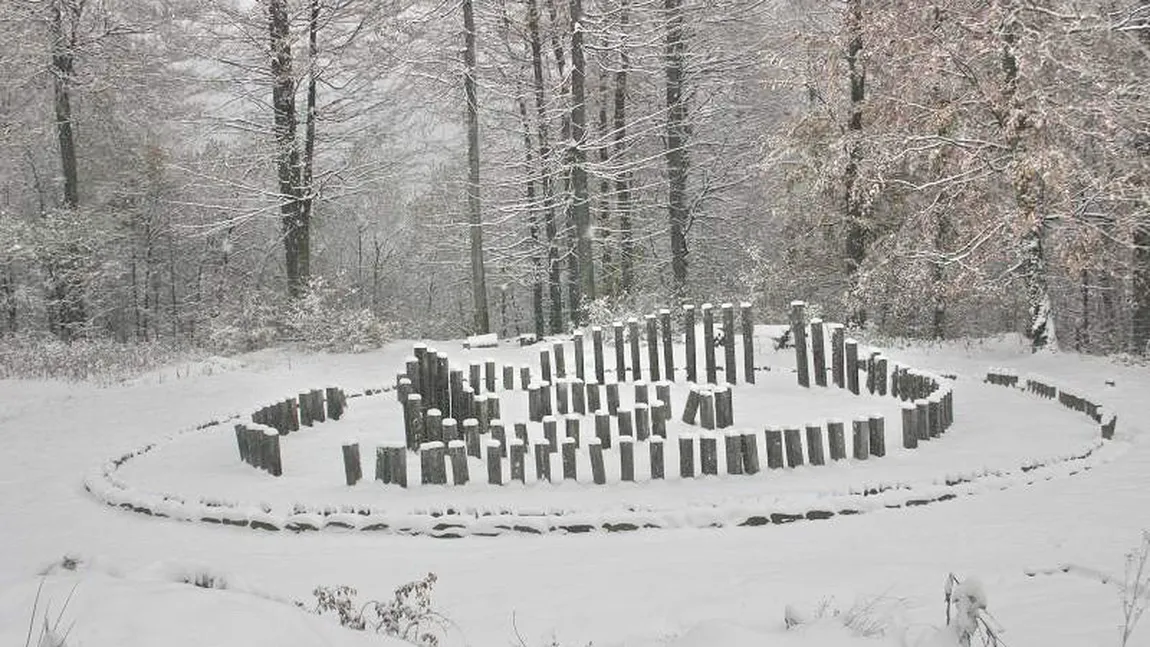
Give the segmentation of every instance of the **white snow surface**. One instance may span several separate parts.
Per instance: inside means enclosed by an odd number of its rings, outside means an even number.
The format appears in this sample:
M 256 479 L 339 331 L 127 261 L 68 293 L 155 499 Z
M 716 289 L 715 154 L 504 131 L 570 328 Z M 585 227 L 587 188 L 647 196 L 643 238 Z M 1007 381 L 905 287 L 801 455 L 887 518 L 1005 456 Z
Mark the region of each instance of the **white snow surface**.
M 884 413 L 888 457 L 814 468 L 685 482 L 677 479 L 677 443 L 666 442 L 668 480 L 662 483 L 545 485 L 386 488 L 370 482 L 344 487 L 338 446 L 351 438 L 365 444 L 400 438 L 393 394 L 351 399 L 346 417 L 283 439 L 284 478 L 276 480 L 239 462 L 229 426 L 189 431 L 309 389 L 338 384 L 351 392 L 393 384 L 413 341 L 358 355 L 317 355 L 274 349 L 194 366 L 172 366 L 112 387 L 45 381 L 0 380 L 0 644 L 23 644 L 38 587 L 53 619 L 74 588 L 63 619 L 70 647 L 399 644 L 342 628 L 291 604 L 296 599 L 311 607 L 314 586 L 348 584 L 364 598 L 389 599 L 394 588 L 435 572 L 434 608 L 452 621 L 443 645 L 618 645 L 690 647 L 772 645 L 847 647 L 945 644 L 943 590 L 948 572 L 978 579 L 1009 645 L 1117 645 L 1121 613 L 1117 586 L 1080 573 L 1122 573 L 1123 558 L 1150 525 L 1150 445 L 1146 431 L 1150 370 L 1143 366 L 1066 353 L 1031 354 L 1019 338 L 885 348 L 890 361 L 953 376 L 956 423 L 946 435 L 912 451 L 901 449 L 898 401 L 838 392 L 803 393 L 793 385 L 793 350 L 773 352 L 766 327 L 759 327 L 757 365 L 771 366 L 756 385 L 734 389 L 735 424 L 751 429 Z M 83 487 L 110 460 L 155 442 L 157 447 L 114 473 L 132 490 L 215 498 L 273 510 L 301 502 L 323 506 L 359 505 L 412 513 L 445 505 L 554 510 L 593 517 L 632 507 L 670 519 L 688 509 L 723 522 L 725 510 L 814 506 L 866 486 L 901 483 L 944 491 L 948 477 L 999 472 L 957 489 L 954 501 L 885 510 L 881 497 L 862 514 L 755 528 L 695 524 L 626 533 L 550 534 L 446 539 L 351 531 L 279 533 L 140 515 L 104 505 Z M 1015 389 L 981 384 L 988 366 L 1046 376 L 1052 383 L 1094 399 L 1119 418 L 1115 440 L 1099 443 L 1097 424 L 1056 404 Z M 874 620 L 883 634 L 865 639 L 831 617 L 785 629 L 786 606 L 813 609 L 830 598 L 846 608 L 865 600 L 886 600 Z M 456 363 L 491 357 L 502 363 L 537 365 L 537 349 L 506 346 L 470 354 L 456 341 L 433 343 Z M 1091 457 L 1070 467 L 1020 472 L 1028 464 L 1074 456 L 1100 445 Z M 201 575 L 227 586 L 221 590 L 195 587 L 182 581 Z M 671 395 L 677 421 L 686 394 L 681 382 Z M 1131 645 L 1150 645 L 1150 624 L 1133 634 Z M 66 554 L 81 557 L 76 570 L 53 568 Z M 504 400 L 503 419 L 513 422 L 520 403 Z M 676 421 L 668 429 L 673 436 L 688 429 Z M 475 462 L 472 478 L 486 475 Z

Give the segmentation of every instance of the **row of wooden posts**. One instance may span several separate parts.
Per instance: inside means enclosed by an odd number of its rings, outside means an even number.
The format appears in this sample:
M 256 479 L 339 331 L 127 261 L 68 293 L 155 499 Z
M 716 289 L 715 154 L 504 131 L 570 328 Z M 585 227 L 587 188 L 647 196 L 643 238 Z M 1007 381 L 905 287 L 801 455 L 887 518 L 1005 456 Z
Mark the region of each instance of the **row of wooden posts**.
M 1011 369 L 989 369 L 984 381 L 990 384 L 1022 389 L 1043 399 L 1057 399 L 1060 404 L 1067 408 L 1084 414 L 1100 425 L 1102 439 L 1112 439 L 1116 428 L 1117 415 L 1110 412 L 1092 399 L 1058 387 L 1041 378 L 1031 376 L 1026 378 L 1024 385 L 1020 387 L 1018 374 Z
M 339 420 L 347 408 L 347 397 L 343 390 L 337 387 L 322 389 L 312 390 L 259 409 L 251 414 L 251 423 L 243 422 L 235 424 L 236 441 L 241 460 L 274 476 L 281 476 L 283 472 L 279 438 L 328 419 Z

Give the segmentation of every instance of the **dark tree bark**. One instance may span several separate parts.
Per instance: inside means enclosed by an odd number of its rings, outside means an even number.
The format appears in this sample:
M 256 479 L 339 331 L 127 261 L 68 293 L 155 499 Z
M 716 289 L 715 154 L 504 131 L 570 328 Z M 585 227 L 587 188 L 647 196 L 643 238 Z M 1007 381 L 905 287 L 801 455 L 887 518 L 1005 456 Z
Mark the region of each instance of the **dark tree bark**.
M 689 160 L 687 148 L 689 135 L 688 108 L 684 91 L 684 80 L 686 69 L 686 39 L 684 31 L 685 21 L 682 0 L 664 0 L 666 26 L 665 45 L 665 94 L 667 113 L 666 147 L 664 155 L 668 176 L 668 208 L 673 289 L 677 299 L 685 298 L 688 273 L 688 258 L 687 235 L 689 224 L 689 211 L 687 188 Z
M 480 191 L 480 168 L 479 133 L 476 73 L 476 36 L 472 0 L 462 0 L 465 44 L 464 53 L 464 85 L 466 104 L 468 159 L 467 199 L 469 220 L 474 327 L 475 333 L 486 334 L 490 329 L 485 276 Z
M 850 0 L 847 10 L 846 23 L 848 42 L 846 56 L 850 89 L 850 104 L 847 127 L 847 160 L 844 173 L 846 235 L 845 248 L 847 278 L 852 291 L 857 287 L 860 269 L 866 257 L 867 235 L 862 193 L 858 185 L 859 166 L 862 159 L 861 139 L 862 123 L 862 105 L 865 100 L 865 65 L 861 58 L 863 48 L 862 27 L 862 0 Z M 849 316 L 853 322 L 862 325 L 866 318 L 865 308 L 860 307 Z
M 564 224 L 564 230 L 567 241 L 566 257 L 568 262 L 567 273 L 567 304 L 569 317 L 573 319 L 579 307 L 580 287 L 580 275 L 578 247 L 578 230 L 573 218 L 573 198 L 571 194 L 571 185 L 574 147 L 568 146 L 565 151 L 563 163 L 562 178 L 566 220 Z M 555 0 L 545 0 L 551 25 L 550 38 L 553 56 L 556 64 L 558 76 L 561 80 L 559 94 L 565 102 L 570 102 L 566 62 L 561 36 L 560 18 L 556 6 Z M 570 142 L 572 138 L 570 113 L 566 112 L 561 116 L 560 138 L 562 142 Z M 555 332 L 563 330 L 561 325 Z
M 596 291 L 589 207 L 586 142 L 585 74 L 586 66 L 583 48 L 583 17 L 582 0 L 570 0 L 569 4 L 572 24 L 571 43 L 572 70 L 571 75 L 571 156 L 572 160 L 571 177 L 572 200 L 570 204 L 571 216 L 575 229 L 578 273 L 577 290 L 571 298 L 572 305 L 571 320 L 577 324 L 585 323 L 587 304 L 597 298 Z
M 619 260 L 621 288 L 623 294 L 629 293 L 634 285 L 633 260 L 634 256 L 631 214 L 631 182 L 630 173 L 625 166 L 627 126 L 626 113 L 628 78 L 630 63 L 627 44 L 623 43 L 620 50 L 620 65 L 614 76 L 613 121 L 613 154 L 619 167 L 615 180 L 616 210 L 619 216 L 620 256 Z M 628 34 L 629 3 L 625 0 L 621 3 L 619 20 L 621 33 Z
M 300 199 L 301 225 L 305 232 L 299 244 L 302 249 L 301 257 L 302 273 L 306 281 L 310 274 L 310 225 L 315 203 L 314 168 L 314 155 L 316 139 L 317 105 L 317 88 L 319 72 L 318 49 L 318 36 L 321 8 L 321 0 L 310 0 L 310 7 L 308 25 L 308 80 L 306 102 L 304 148 L 299 189 Z

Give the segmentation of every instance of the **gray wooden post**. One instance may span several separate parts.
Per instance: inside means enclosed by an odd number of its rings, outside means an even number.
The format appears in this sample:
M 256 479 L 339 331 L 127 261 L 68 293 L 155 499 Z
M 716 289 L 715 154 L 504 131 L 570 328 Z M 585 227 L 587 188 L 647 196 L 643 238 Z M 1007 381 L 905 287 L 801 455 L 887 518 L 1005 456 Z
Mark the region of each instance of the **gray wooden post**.
M 870 455 L 877 457 L 884 457 L 886 453 L 885 448 L 885 418 L 876 414 L 869 416 L 869 445 Z
M 314 419 L 311 409 L 311 399 L 309 393 L 299 393 L 297 399 L 299 406 L 300 423 L 301 427 L 309 427 L 313 426 Z M 408 394 L 417 392 L 409 386 Z M 253 421 L 262 424 L 259 420 L 255 420 L 253 415 Z M 399 390 L 402 395 L 402 388 Z
M 932 438 L 937 437 L 942 434 L 941 415 L 941 406 L 939 397 L 936 395 L 932 395 L 928 398 L 929 422 L 929 433 Z
M 743 465 L 744 461 L 742 453 L 743 447 L 742 433 L 735 430 L 727 430 L 724 434 L 724 442 L 727 473 L 733 475 L 742 475 L 744 472 Z
M 663 361 L 663 379 L 670 381 L 674 381 L 674 370 L 673 333 L 671 321 L 671 313 L 669 309 L 660 309 L 659 314 L 659 323 L 662 335 Z
M 444 463 L 444 443 L 435 441 L 422 443 L 419 450 L 421 476 L 420 481 L 422 485 L 445 484 Z
M 713 432 L 709 432 L 700 435 L 700 470 L 702 475 L 718 475 L 717 438 Z
M 263 467 L 270 474 L 277 477 L 282 476 L 282 462 L 279 433 L 272 428 L 268 428 L 263 431 L 262 443 Z
M 857 340 L 851 339 L 846 339 L 844 343 L 846 356 L 846 374 L 847 386 L 851 393 L 856 395 L 860 394 L 859 385 L 858 346 Z
M 632 410 L 625 408 L 619 408 L 617 415 L 618 436 L 622 436 L 634 437 Z
M 436 369 L 435 373 L 436 377 L 435 385 L 437 406 L 441 411 L 450 412 L 450 401 L 451 393 L 450 386 L 450 364 L 448 356 L 446 352 L 438 352 L 435 359 Z
M 771 427 L 766 429 L 764 434 L 765 440 L 765 445 L 768 469 L 781 469 L 784 465 L 783 436 L 781 429 Z
M 600 384 L 605 383 L 605 371 L 602 328 L 599 326 L 593 326 L 592 331 L 593 359 L 595 378 L 596 382 Z
M 483 388 L 482 373 L 482 364 L 477 361 L 471 361 L 469 364 L 469 375 L 468 382 L 474 394 L 477 395 L 481 393 Z
M 555 411 L 552 402 L 552 383 L 545 381 L 540 383 L 540 401 L 541 411 L 544 416 L 550 415 L 554 415 Z
M 661 480 L 665 478 L 665 464 L 664 439 L 657 436 L 652 436 L 649 443 L 650 471 L 650 478 L 653 480 Z
M 531 369 L 529 364 L 525 364 L 520 367 L 520 381 L 521 389 L 525 391 L 529 390 L 530 386 L 532 384 Z
M 576 451 L 576 442 L 574 438 L 564 438 L 562 445 L 562 456 L 563 476 L 564 480 L 568 480 L 577 481 Z
M 455 440 L 461 440 L 462 436 L 458 424 L 456 420 L 452 418 L 446 418 L 441 421 L 441 433 L 443 442 L 448 443 Z
M 842 324 L 833 324 L 831 327 L 832 373 L 832 378 L 834 385 L 840 388 L 845 388 L 845 333 Z
M 488 434 L 490 421 L 490 410 L 487 403 L 489 396 L 485 393 L 476 396 L 474 400 L 475 416 L 479 425 L 479 432 L 482 436 Z
M 752 475 L 757 474 L 760 470 L 760 461 L 758 453 L 757 435 L 753 432 L 744 432 L 741 436 L 742 448 L 743 470 L 745 474 Z
M 887 396 L 887 385 L 888 379 L 887 375 L 888 365 L 888 361 L 886 357 L 880 355 L 875 362 L 875 381 L 877 392 L 880 396 Z
M 611 415 L 616 415 L 618 411 L 620 403 L 619 394 L 619 383 L 615 382 L 606 384 L 606 395 L 608 411 Z
M 575 378 L 581 381 L 585 379 L 585 359 L 584 346 L 585 336 L 583 330 L 576 330 L 573 336 Z
M 514 481 L 525 482 L 525 442 L 519 438 L 514 438 L 509 441 L 510 473 L 510 478 Z
M 821 466 L 825 464 L 825 460 L 822 429 L 821 425 L 808 423 L 805 427 L 808 460 L 811 466 Z
M 542 420 L 543 415 L 542 405 L 541 386 L 537 384 L 531 384 L 528 388 L 529 416 L 529 420 L 533 422 L 538 422 Z
M 444 441 L 443 430 L 443 423 L 442 412 L 436 408 L 432 408 L 427 411 L 425 419 L 425 442 Z
M 466 444 L 468 455 L 478 458 L 481 456 L 481 450 L 479 422 L 476 418 L 468 418 L 463 421 L 463 439 Z
M 298 402 L 296 398 L 289 398 L 285 400 L 285 404 L 287 411 L 289 431 L 295 432 L 300 430 Z M 340 399 L 342 408 L 346 410 L 346 396 L 340 390 Z
M 802 431 L 798 428 L 786 428 L 784 431 L 784 440 L 787 466 L 792 468 L 804 465 L 802 441 L 801 437 Z
M 620 475 L 621 481 L 628 482 L 632 482 L 635 480 L 634 471 L 634 438 L 621 436 L 618 443 L 618 447 L 620 459 Z
M 243 423 L 236 423 L 234 429 L 241 461 L 250 464 L 251 456 L 249 449 L 247 426 Z
M 358 443 L 342 444 L 342 451 L 345 476 L 345 481 L 348 486 L 353 486 L 361 480 L 362 476 L 362 471 L 360 459 L 360 451 Z
M 615 322 L 612 324 L 615 347 L 615 369 L 617 382 L 626 382 L 626 373 L 625 348 L 623 322 Z
M 915 408 L 915 414 L 914 418 L 915 424 L 915 433 L 918 441 L 931 440 L 930 430 L 929 406 L 927 400 L 921 398 L 914 400 L 913 405 Z
M 630 379 L 633 381 L 641 379 L 642 371 L 641 366 L 640 337 L 639 324 L 637 318 L 629 318 L 627 322 L 628 326 L 629 343 L 631 363 L 631 372 Z
M 463 371 L 459 369 L 451 369 L 449 372 L 449 408 L 448 412 L 449 416 L 457 419 L 462 419 L 462 399 L 463 377 Z
M 576 448 L 581 447 L 580 418 L 575 415 L 568 415 L 565 419 L 565 427 L 566 437 L 575 441 Z
M 695 477 L 695 434 L 689 433 L 684 433 L 679 435 L 678 441 L 679 451 L 680 477 L 685 479 Z
M 901 408 L 902 431 L 903 447 L 907 449 L 912 449 L 917 448 L 918 442 L 915 426 L 915 405 L 908 403 L 902 403 Z
M 644 316 L 646 331 L 646 337 L 648 352 L 649 381 L 654 382 L 660 380 L 660 364 L 659 341 L 656 315 L 649 314 Z
M 651 419 L 651 433 L 652 437 L 666 438 L 666 423 L 669 418 L 669 411 L 661 401 L 657 400 L 650 405 Z
M 555 386 L 556 406 L 556 412 L 561 415 L 565 415 L 570 412 L 569 391 L 569 384 L 566 378 L 559 378 L 556 382 Z
M 516 422 L 514 425 L 514 438 L 519 439 L 523 443 L 525 451 L 529 447 L 528 434 L 528 428 L 526 423 L 522 422 Z
M 809 388 L 810 384 L 810 369 L 808 361 L 808 353 L 806 331 L 806 304 L 802 301 L 791 301 L 790 322 L 792 338 L 795 350 L 798 385 Z
M 602 405 L 601 398 L 600 383 L 590 382 L 585 385 L 586 395 L 587 412 L 591 413 L 595 413 L 599 411 Z
M 435 358 L 437 351 L 432 348 L 428 348 L 420 358 L 420 377 L 421 387 L 420 391 L 423 396 L 424 408 L 434 406 L 435 384 Z
M 552 381 L 551 358 L 550 351 L 545 348 L 541 348 L 539 351 L 541 378 L 542 382 L 550 383 Z
M 860 460 L 864 460 L 869 457 L 870 437 L 870 431 L 869 418 L 859 418 L 853 419 L 853 458 Z
M 827 422 L 827 430 L 830 459 L 833 461 L 844 460 L 846 456 L 845 429 L 843 421 L 832 420 Z
M 697 359 L 696 336 L 695 309 L 694 305 L 687 304 L 683 306 L 683 314 L 684 322 L 683 326 L 685 338 L 686 380 L 690 383 L 697 383 Z
M 905 400 L 900 391 L 900 373 L 902 369 L 900 367 L 897 363 L 892 363 L 890 369 L 890 393 L 892 397 L 897 398 L 901 400 Z
M 737 384 L 737 375 L 738 371 L 735 344 L 736 340 L 735 329 L 734 308 L 732 303 L 724 303 L 721 305 L 724 334 L 724 372 L 725 382 L 729 384 Z
M 707 430 L 711 430 L 715 429 L 715 413 L 714 392 L 709 389 L 707 389 L 700 392 L 700 402 L 699 406 L 700 412 L 700 426 Z
M 416 451 L 421 443 L 424 441 L 423 430 L 422 396 L 418 393 L 413 393 L 408 396 L 408 404 L 405 410 L 405 426 L 408 447 L 410 451 Z
M 687 398 L 684 411 L 682 418 L 683 423 L 694 425 L 701 400 L 701 391 L 699 387 L 692 385 Z
M 565 343 L 562 341 L 554 341 L 553 346 L 555 378 L 560 379 L 567 377 L 566 367 L 565 350 Z
M 603 450 L 599 438 L 592 438 L 588 440 L 588 448 L 593 480 L 595 484 L 602 485 L 606 483 L 605 468 L 603 456 Z
M 582 415 L 587 413 L 585 390 L 584 382 L 579 378 L 573 378 L 570 382 L 570 386 L 571 408 L 574 413 Z
M 671 383 L 664 381 L 655 385 L 656 393 L 656 399 L 662 402 L 666 408 L 666 411 L 669 413 L 671 406 Z
M 386 484 L 391 482 L 390 468 L 385 448 L 382 446 L 376 446 L 375 474 L 375 480 L 380 482 Z
M 722 386 L 714 389 L 715 415 L 716 427 L 720 429 L 728 428 L 733 425 L 733 412 L 732 389 L 727 386 Z
M 546 441 L 535 442 L 534 455 L 537 481 L 542 482 L 551 482 L 551 449 Z
M 703 317 L 704 337 L 703 343 L 704 347 L 704 355 L 706 375 L 706 380 L 708 384 L 717 384 L 717 370 L 715 352 L 714 316 L 713 307 L 711 303 L 705 303 L 701 307 Z
M 739 322 L 741 322 L 743 327 L 743 373 L 748 384 L 754 384 L 754 318 L 751 312 L 751 303 L 745 301 L 738 304 L 739 314 Z
M 408 488 L 407 461 L 407 448 L 400 444 L 386 444 L 382 446 L 384 452 L 387 465 L 386 473 L 389 478 L 388 483 L 398 485 L 404 488 Z
M 515 374 L 514 365 L 507 364 L 502 366 L 502 386 L 503 390 L 508 391 L 514 390 L 514 376 Z
M 406 374 L 411 383 L 413 393 L 421 393 L 421 382 L 420 359 L 417 357 L 407 359 L 405 363 L 405 368 Z M 427 350 L 424 347 L 424 352 Z M 418 345 L 416 349 L 418 352 Z
M 497 440 L 489 439 L 486 444 L 487 481 L 491 485 L 503 485 L 502 464 L 502 457 L 503 451 Z
M 553 416 L 545 416 L 543 419 L 543 424 L 544 436 L 547 441 L 547 445 L 550 452 L 555 452 L 559 451 L 559 445 L 557 425 L 557 419 Z
M 825 343 L 823 320 L 817 318 L 811 320 L 810 324 L 811 338 L 811 347 L 813 363 L 814 381 L 817 386 L 827 387 L 826 366 Z
M 611 449 L 610 420 L 610 415 L 604 411 L 597 411 L 595 415 L 595 434 L 602 448 L 607 449 Z
M 649 386 L 647 382 L 642 380 L 637 380 L 634 384 L 634 403 L 649 403 Z
M 396 389 L 397 400 L 402 406 L 407 400 L 407 396 L 413 392 L 410 378 L 404 376 L 399 379 Z M 305 414 L 305 403 L 301 397 L 298 401 L 298 412 L 301 425 Z
M 491 439 L 499 443 L 499 446 L 503 456 L 507 456 L 507 437 L 506 430 L 501 420 L 496 419 L 491 421 L 489 425 Z
M 647 440 L 650 436 L 651 427 L 650 422 L 651 415 L 648 403 L 635 403 L 634 409 L 636 440 L 643 441 Z

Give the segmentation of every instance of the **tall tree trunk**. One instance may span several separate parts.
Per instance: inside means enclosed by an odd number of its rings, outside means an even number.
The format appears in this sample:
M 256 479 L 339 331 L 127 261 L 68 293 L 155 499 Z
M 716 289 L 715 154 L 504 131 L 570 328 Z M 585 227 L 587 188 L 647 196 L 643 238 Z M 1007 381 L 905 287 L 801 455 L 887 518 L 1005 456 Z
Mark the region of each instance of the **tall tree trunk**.
M 464 86 L 466 102 L 468 161 L 467 201 L 469 218 L 474 331 L 479 334 L 487 334 L 490 330 L 485 274 L 480 193 L 480 170 L 479 131 L 476 74 L 476 39 L 472 0 L 462 0 L 465 42 L 464 55 Z
M 610 137 L 608 117 L 608 72 L 600 62 L 598 69 L 597 101 L 598 105 L 597 124 L 597 135 L 600 142 L 597 152 L 600 171 L 594 219 L 598 232 L 596 236 L 601 253 L 600 261 L 602 270 L 599 280 L 602 294 L 608 297 L 616 297 L 618 290 L 617 266 L 612 248 L 615 243 L 612 239 L 612 231 L 610 201 L 611 185 L 607 170 L 610 159 L 610 148 L 606 143 Z
M 544 231 L 547 243 L 547 275 L 548 279 L 550 332 L 557 333 L 563 330 L 562 303 L 562 294 L 557 226 L 551 177 L 551 152 L 547 124 L 541 32 L 538 0 L 528 0 L 528 32 L 531 52 L 539 151 L 539 159 L 544 221 Z
M 633 263 L 633 238 L 631 220 L 631 208 L 630 173 L 626 166 L 627 132 L 626 112 L 628 75 L 630 59 L 627 42 L 622 42 L 620 49 L 620 65 L 614 76 L 613 121 L 613 153 L 618 170 L 615 175 L 616 210 L 619 216 L 620 260 L 620 287 L 623 294 L 629 293 L 634 288 Z M 629 1 L 623 0 L 620 7 L 620 32 L 625 35 L 629 32 Z
M 318 38 L 321 10 L 321 0 L 310 0 L 308 27 L 308 79 L 305 110 L 305 128 L 303 157 L 301 165 L 298 192 L 300 199 L 300 209 L 299 225 L 301 232 L 299 243 L 299 262 L 301 278 L 305 282 L 310 279 L 310 227 L 315 205 L 314 165 L 317 121 L 317 88 L 319 75 Z
M 1140 354 L 1150 354 L 1150 222 L 1144 221 L 1136 223 L 1133 236 L 1133 296 L 1134 306 L 1132 320 L 1132 341 L 1133 351 Z
M 269 0 L 268 4 L 274 120 L 273 124 L 281 217 L 289 296 L 296 298 L 302 295 L 308 280 L 308 228 L 304 221 L 300 193 L 300 158 L 297 146 L 297 119 L 295 101 L 295 82 L 292 70 L 293 62 L 290 41 L 290 24 L 285 0 Z
M 687 231 L 689 226 L 689 212 L 687 189 L 689 160 L 686 147 L 689 135 L 688 111 L 684 90 L 684 83 L 686 60 L 686 40 L 684 30 L 685 19 L 681 0 L 664 0 L 666 26 L 665 43 L 665 96 L 667 111 L 666 147 L 664 155 L 668 176 L 668 207 L 673 290 L 677 299 L 685 298 L 688 273 Z
M 596 290 L 587 176 L 585 80 L 586 65 L 583 48 L 583 15 L 582 0 L 570 0 L 569 6 L 572 27 L 571 40 L 572 71 L 571 76 L 571 156 L 572 160 L 571 179 L 572 196 L 570 220 L 574 223 L 576 238 L 576 253 L 578 264 L 578 291 L 572 299 L 571 315 L 573 322 L 580 325 L 586 322 L 588 304 L 597 298 Z
M 567 303 L 569 318 L 574 319 L 579 308 L 580 294 L 580 276 L 578 246 L 578 229 L 573 218 L 573 197 L 571 193 L 571 185 L 574 147 L 568 145 L 564 154 L 561 174 L 562 178 L 565 213 L 564 231 L 567 242 L 566 257 L 568 262 L 567 271 Z M 545 0 L 551 25 L 550 40 L 560 82 L 560 99 L 569 102 L 569 85 L 566 69 L 566 63 L 561 36 L 560 17 L 557 10 L 555 0 Z M 571 121 L 569 111 L 561 115 L 560 140 L 568 144 L 571 140 Z
M 866 70 L 862 57 L 863 44 L 862 27 L 862 0 L 849 0 L 846 17 L 848 43 L 846 56 L 850 89 L 850 104 L 847 126 L 847 158 L 844 174 L 846 237 L 845 243 L 846 273 L 851 292 L 857 294 L 860 270 L 866 256 L 867 236 L 862 192 L 858 184 L 859 165 L 862 159 L 861 136 L 862 126 L 862 106 L 865 99 Z M 866 319 L 865 308 L 860 305 L 848 317 L 854 324 L 863 325 Z

